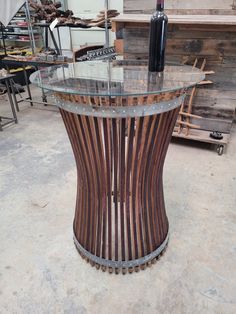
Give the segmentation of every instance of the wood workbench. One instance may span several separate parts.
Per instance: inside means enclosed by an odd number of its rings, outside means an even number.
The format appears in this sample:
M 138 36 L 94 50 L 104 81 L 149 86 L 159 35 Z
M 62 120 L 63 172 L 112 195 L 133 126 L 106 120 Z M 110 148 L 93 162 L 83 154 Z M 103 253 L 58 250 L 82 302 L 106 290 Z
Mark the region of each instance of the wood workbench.
M 198 58 L 200 64 L 206 58 L 206 64 L 205 71 L 214 71 L 215 73 L 207 76 L 207 79 L 213 82 L 213 84 L 205 85 L 199 87 L 193 102 L 193 114 L 200 115 L 203 119 L 196 121 L 192 120 L 192 123 L 200 124 L 201 130 L 210 131 L 219 131 L 229 134 L 235 114 L 236 102 L 236 15 L 168 15 L 169 21 L 166 54 L 166 61 L 182 63 L 193 64 L 195 59 Z M 117 36 L 115 44 L 118 51 L 123 54 L 125 59 L 132 60 L 147 60 L 148 56 L 149 21 L 151 15 L 141 14 L 122 14 L 117 17 L 112 19 L 112 27 Z

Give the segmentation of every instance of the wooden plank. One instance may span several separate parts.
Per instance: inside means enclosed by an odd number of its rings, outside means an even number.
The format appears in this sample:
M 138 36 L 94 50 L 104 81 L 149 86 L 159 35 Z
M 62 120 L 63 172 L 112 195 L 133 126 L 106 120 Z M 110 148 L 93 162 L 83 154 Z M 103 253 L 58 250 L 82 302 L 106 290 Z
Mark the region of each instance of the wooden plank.
M 213 82 L 209 80 L 206 80 L 202 81 L 197 84 L 199 86 L 203 86 L 201 85 L 205 86 L 203 85 L 209 85 L 213 84 Z
M 234 56 L 236 53 L 236 39 L 231 41 L 222 39 L 221 40 L 213 39 L 209 38 L 204 40 L 198 39 L 167 39 L 167 54 L 181 54 L 186 55 L 188 54 L 200 56 L 211 55 L 219 55 L 223 56 L 227 55 Z
M 221 121 L 230 119 L 231 122 L 234 118 L 234 114 L 231 110 L 231 112 L 227 112 L 223 110 L 222 109 L 221 107 L 216 109 L 212 108 L 213 109 L 210 109 L 206 107 L 199 108 L 199 106 L 195 106 L 194 104 L 193 110 L 193 114 L 199 115 L 203 117 L 217 119 L 221 119 Z
M 232 125 L 232 120 L 225 120 L 219 119 L 213 118 L 215 119 L 204 117 L 201 119 L 194 119 L 196 118 L 191 119 L 191 121 L 193 124 L 197 123 L 195 124 L 199 125 L 201 130 L 212 131 L 217 131 L 225 133 L 230 133 L 230 132 Z
M 224 119 L 233 119 L 235 114 L 236 103 L 235 100 L 227 99 L 219 99 L 212 97 L 205 97 L 195 96 L 194 100 L 193 101 L 193 114 L 194 114 L 207 117 L 213 116 L 211 117 L 216 117 Z
M 199 130 L 190 130 L 190 131 L 189 135 L 186 136 L 185 134 L 181 133 L 179 134 L 178 132 L 174 131 L 172 135 L 173 137 L 180 138 L 197 141 L 214 144 L 226 145 L 229 142 L 230 136 L 231 135 L 223 133 L 224 138 L 221 140 L 217 140 L 213 139 L 209 136 L 210 132 L 209 131 Z
M 231 26 L 220 27 L 220 30 L 216 29 L 216 27 L 210 26 L 204 26 L 203 28 L 200 26 L 197 27 L 192 25 L 186 25 L 182 26 L 176 25 L 168 25 L 168 33 L 167 37 L 170 39 L 202 39 L 235 40 L 236 27 L 234 31 L 233 31 Z M 133 24 L 128 24 L 125 28 L 124 32 L 130 35 L 129 36 L 146 38 L 149 33 L 149 24 L 131 23 Z M 230 60 L 235 57 L 236 56 L 231 56 Z M 124 34 L 123 37 L 124 39 Z
M 236 64 L 236 56 L 228 56 L 224 58 L 223 62 L 223 66 L 225 67 L 229 67 L 234 66 L 235 68 Z
M 173 26 L 176 31 L 177 29 L 182 31 L 186 30 L 191 31 L 189 30 L 196 32 L 201 32 L 199 31 L 205 32 L 209 31 L 214 33 L 215 32 L 224 33 L 224 35 L 227 31 L 228 33 L 236 31 L 236 26 L 234 25 L 224 25 L 221 23 L 217 24 L 211 23 L 213 24 L 207 24 L 204 22 L 200 22 L 195 24 L 191 23 L 184 23 L 186 24 L 173 23 L 168 25 L 170 30 Z M 131 23 L 127 25 L 131 26 Z
M 173 24 L 206 25 L 227 25 L 236 26 L 236 16 L 234 15 L 230 16 L 220 15 L 169 15 L 168 18 L 168 22 L 169 24 Z M 120 14 L 120 15 L 112 19 L 113 22 L 118 23 L 148 23 L 149 25 L 150 21 L 151 15 L 147 14 Z
M 176 55 L 166 55 L 166 62 L 171 64 L 175 63 L 184 64 L 189 64 L 189 65 L 193 64 L 194 60 L 196 57 L 197 56 L 185 55 L 187 56 L 180 55 L 174 54 Z M 217 65 L 222 64 L 224 58 L 225 57 L 216 55 L 208 56 L 206 55 L 203 57 L 207 59 L 207 62 L 206 69 L 212 70 Z
M 172 54 L 185 55 L 189 54 L 193 55 L 202 56 L 216 55 L 223 56 L 227 55 L 232 56 L 236 55 L 236 39 L 230 41 L 222 39 L 221 40 L 213 39 L 209 38 L 204 40 L 198 39 L 167 39 L 167 45 L 166 50 L 167 54 Z M 124 33 L 124 38 L 129 40 L 124 41 L 124 52 L 129 53 L 144 52 L 148 54 L 148 36 L 142 37 L 137 40 L 137 36 L 133 37 L 126 29 Z
M 186 38 L 170 38 L 168 33 L 167 46 L 167 55 L 182 55 L 184 56 L 189 54 L 192 55 L 201 55 L 209 59 L 209 56 L 216 58 L 220 61 L 224 56 L 224 58 L 228 56 L 230 58 L 236 55 L 236 38 L 229 40 L 224 38 L 224 35 L 222 34 L 221 38 L 216 39 L 214 38 L 198 39 L 194 37 L 185 39 Z M 130 53 L 134 52 L 137 53 L 144 53 L 148 54 L 148 31 L 145 27 L 145 29 L 124 29 L 123 35 L 125 40 L 124 45 L 124 53 Z
M 236 15 L 236 10 L 231 10 L 233 9 L 227 10 L 220 9 L 222 10 L 216 9 L 167 9 L 164 11 L 168 14 L 166 15 L 177 15 L 175 14 L 182 15 L 228 15 Z M 124 9 L 124 13 L 127 14 L 153 14 L 154 11 L 153 8 L 145 8 L 144 10 L 136 9 L 138 10 L 134 9 L 128 10 Z
M 196 115 L 194 115 L 190 113 L 180 111 L 179 114 L 181 116 L 186 116 L 192 118 L 200 119 L 203 117 Z
M 216 30 L 214 27 L 210 27 L 208 26 L 203 29 L 200 27 L 193 27 L 193 25 L 190 29 L 188 26 L 170 25 L 168 28 L 168 38 L 174 38 L 179 39 L 177 38 L 190 39 L 208 39 L 206 38 L 222 39 L 222 32 L 220 31 L 216 32 Z M 231 26 L 224 26 L 224 39 L 230 40 L 235 39 L 235 32 L 232 32 Z M 140 29 L 144 30 L 144 26 Z M 146 32 L 146 27 L 145 30 Z
M 165 8 L 166 10 L 170 9 L 174 10 L 183 9 L 187 10 L 192 9 L 202 9 L 209 10 L 207 9 L 222 10 L 232 10 L 233 0 L 213 0 L 215 1 L 209 0 L 190 0 L 192 1 L 181 0 L 175 1 L 177 0 L 169 0 L 165 2 Z M 145 2 L 142 0 L 124 0 L 124 9 L 125 11 L 136 10 L 145 10 L 149 9 L 154 10 L 155 8 L 155 4 L 153 0 L 146 0 Z
M 220 100 L 224 101 L 227 100 L 231 100 L 231 103 L 235 103 L 235 107 L 236 106 L 236 102 L 233 100 L 236 100 L 236 91 L 220 90 L 212 89 L 198 88 L 197 96 L 201 97 L 205 97 L 207 98 L 212 97 L 218 100 L 218 101 Z
M 175 123 L 186 126 L 189 128 L 198 129 L 200 129 L 200 126 L 198 125 L 192 124 L 188 122 L 180 121 L 182 120 L 177 120 L 177 122 Z
M 190 15 L 236 15 L 236 10 L 231 10 L 233 9 L 228 10 L 220 9 L 168 9 L 170 10 L 165 10 L 168 15 L 176 14 L 183 15 L 187 14 Z M 145 14 L 149 13 L 152 13 L 153 11 L 154 10 L 147 11 L 149 10 L 144 10 L 139 12 Z M 123 12 L 128 13 L 132 13 L 132 11 L 127 12 L 125 11 Z
M 219 106 L 226 110 L 235 111 L 236 106 L 236 102 L 235 99 L 227 98 L 223 98 L 214 97 L 214 94 L 211 94 L 209 89 L 209 91 L 208 96 L 200 96 L 200 92 L 199 90 L 193 101 L 194 104 L 198 103 L 203 104 L 204 104 L 208 107 L 215 107 Z

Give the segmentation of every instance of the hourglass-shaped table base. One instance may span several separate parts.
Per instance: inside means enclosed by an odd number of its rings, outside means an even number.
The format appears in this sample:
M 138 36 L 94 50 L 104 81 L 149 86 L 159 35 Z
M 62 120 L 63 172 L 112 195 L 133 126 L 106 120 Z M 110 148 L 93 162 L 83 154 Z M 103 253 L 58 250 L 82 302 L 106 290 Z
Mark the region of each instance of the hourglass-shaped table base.
M 132 97 L 122 98 L 122 103 L 129 102 L 129 107 L 103 106 L 109 103 L 112 99 L 104 98 L 86 97 L 57 93 L 58 105 L 71 142 L 76 161 L 78 174 L 77 197 L 74 224 L 74 242 L 79 252 L 92 266 L 113 272 L 131 272 L 143 269 L 155 262 L 166 247 L 168 242 L 168 221 L 165 209 L 162 178 L 164 161 L 182 99 L 177 92 L 147 97 Z M 102 107 L 96 109 L 90 105 L 103 103 Z M 114 104 L 119 105 L 120 99 L 113 99 Z M 142 110 L 142 102 L 146 104 Z

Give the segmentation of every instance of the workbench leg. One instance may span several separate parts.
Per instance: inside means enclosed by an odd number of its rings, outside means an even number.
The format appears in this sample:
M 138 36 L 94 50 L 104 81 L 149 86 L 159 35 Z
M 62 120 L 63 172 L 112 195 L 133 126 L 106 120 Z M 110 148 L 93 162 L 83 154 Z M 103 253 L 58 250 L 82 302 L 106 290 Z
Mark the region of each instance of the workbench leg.
M 57 44 L 56 40 L 54 36 L 53 31 L 51 31 L 50 27 L 49 30 L 54 46 L 58 56 L 59 54 L 60 56 L 60 51 Z
M 15 123 L 18 123 L 17 117 L 14 104 L 12 97 L 11 91 L 10 89 L 9 82 L 7 79 L 5 82 L 7 90 L 9 100 L 12 111 L 12 112 L 14 119 Z M 11 84 L 11 88 L 12 88 L 12 84 L 10 83 Z
M 60 34 L 59 28 L 57 26 L 57 31 L 59 46 L 61 56 L 62 54 L 62 48 Z
M 15 106 L 15 107 L 17 111 L 18 113 L 19 111 L 19 107 L 18 102 L 16 96 L 15 89 L 15 85 L 14 87 L 15 82 L 11 79 L 9 80 L 12 93 Z M 19 91 L 18 92 L 19 94 Z
M 49 29 L 45 28 L 45 50 L 49 49 L 48 48 L 48 30 Z
M 43 103 L 47 103 L 47 97 L 43 88 L 41 88 L 42 95 L 41 98 L 42 96 L 42 101 Z M 36 66 L 35 68 L 38 72 L 40 70 L 39 67 Z M 47 104 L 43 104 L 46 106 L 47 106 Z
M 32 97 L 28 81 L 28 79 L 26 71 L 25 66 L 23 66 L 24 77 L 25 81 L 28 94 L 30 100 L 31 100 L 30 104 L 32 105 L 30 106 L 33 106 Z
M 217 152 L 219 156 L 223 155 L 224 151 L 224 145 L 218 144 L 217 147 Z
M 47 103 L 46 105 L 47 101 L 47 97 L 45 93 L 43 87 L 42 90 L 42 100 L 44 104 L 44 106 L 47 106 Z

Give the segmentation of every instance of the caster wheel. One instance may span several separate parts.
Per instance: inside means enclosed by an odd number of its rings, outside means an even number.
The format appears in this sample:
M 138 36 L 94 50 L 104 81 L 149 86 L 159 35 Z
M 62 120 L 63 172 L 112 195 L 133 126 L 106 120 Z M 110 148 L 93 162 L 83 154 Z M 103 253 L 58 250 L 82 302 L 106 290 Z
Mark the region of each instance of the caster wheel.
M 210 132 L 210 137 L 217 140 L 222 140 L 223 138 L 223 137 L 222 133 L 218 132 L 219 131 L 215 131 L 211 133 Z
M 219 156 L 223 155 L 224 150 L 224 146 L 222 145 L 218 145 L 217 148 L 217 152 Z

